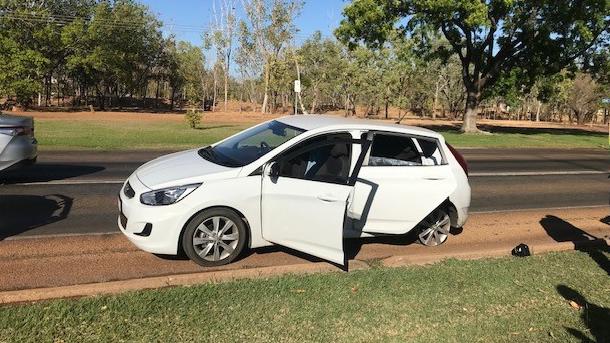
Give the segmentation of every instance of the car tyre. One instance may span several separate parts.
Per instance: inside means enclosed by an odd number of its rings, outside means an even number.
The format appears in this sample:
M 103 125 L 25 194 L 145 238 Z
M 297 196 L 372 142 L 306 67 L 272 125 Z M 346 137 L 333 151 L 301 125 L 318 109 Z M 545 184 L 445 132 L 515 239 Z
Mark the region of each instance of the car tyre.
M 182 237 L 182 247 L 184 252 L 191 260 L 204 267 L 211 267 L 224 265 L 230 263 L 236 259 L 244 249 L 247 239 L 247 229 L 246 225 L 240 216 L 232 210 L 223 208 L 216 208 L 203 211 L 191 219 L 184 230 Z
M 418 239 L 420 243 L 426 246 L 437 246 L 445 243 L 450 233 L 451 227 L 449 212 L 443 208 L 437 208 L 432 212 L 418 224 Z

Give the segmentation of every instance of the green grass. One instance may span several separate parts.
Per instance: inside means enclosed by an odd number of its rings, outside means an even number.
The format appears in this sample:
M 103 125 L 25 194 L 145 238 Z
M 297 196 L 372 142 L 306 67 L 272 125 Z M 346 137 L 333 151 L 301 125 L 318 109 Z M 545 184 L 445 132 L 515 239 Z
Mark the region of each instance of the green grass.
M 355 342 L 384 341 L 407 342 L 555 342 L 596 340 L 601 342 L 610 337 L 610 264 L 608 251 L 556 253 L 525 258 L 510 258 L 469 261 L 451 260 L 430 266 L 417 266 L 392 269 L 380 267 L 366 271 L 283 277 L 137 292 L 116 296 L 108 296 L 75 300 L 62 300 L 30 305 L 0 307 L 0 342 L 43 342 L 196 341 L 255 341 L 295 342 L 310 341 Z M 568 298 L 587 306 L 576 310 L 570 306 Z
M 42 150 L 73 149 L 116 150 L 147 149 L 166 149 L 175 150 L 203 146 L 217 141 L 254 124 L 234 123 L 227 124 L 219 123 L 209 124 L 203 123 L 200 129 L 189 129 L 186 123 L 178 122 L 145 122 L 141 123 L 136 121 L 114 122 L 50 121 L 38 120 L 37 125 L 37 136 Z M 602 133 L 587 133 L 580 131 L 559 129 L 555 131 L 547 129 L 539 131 L 524 129 L 526 133 L 512 132 L 500 132 L 489 135 L 479 134 L 461 135 L 454 130 L 443 128 L 438 131 L 443 134 L 449 143 L 457 147 L 534 148 L 608 148 L 608 136 Z
M 449 143 L 458 147 L 478 147 L 501 148 L 603 148 L 608 149 L 608 135 L 601 133 L 563 133 L 559 131 L 556 133 L 548 133 L 552 130 L 544 130 L 543 132 L 531 133 L 510 133 L 476 134 L 461 134 L 454 131 L 440 131 Z
M 202 124 L 199 129 L 190 129 L 186 123 L 176 122 L 147 122 L 141 123 L 134 121 L 116 122 L 50 121 L 38 120 L 36 124 L 36 133 L 40 149 L 84 149 L 107 150 L 156 149 L 184 149 L 206 145 L 217 141 L 250 126 L 242 124 L 224 124 L 220 123 L 208 124 Z

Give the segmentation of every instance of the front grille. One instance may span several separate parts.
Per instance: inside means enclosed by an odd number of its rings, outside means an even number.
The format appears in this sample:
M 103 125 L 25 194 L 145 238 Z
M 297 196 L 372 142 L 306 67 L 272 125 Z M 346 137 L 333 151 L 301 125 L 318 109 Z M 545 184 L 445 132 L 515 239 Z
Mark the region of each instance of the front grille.
M 127 182 L 125 186 L 123 191 L 125 195 L 126 196 L 131 199 L 132 198 L 135 196 L 135 192 L 131 186 L 129 182 Z

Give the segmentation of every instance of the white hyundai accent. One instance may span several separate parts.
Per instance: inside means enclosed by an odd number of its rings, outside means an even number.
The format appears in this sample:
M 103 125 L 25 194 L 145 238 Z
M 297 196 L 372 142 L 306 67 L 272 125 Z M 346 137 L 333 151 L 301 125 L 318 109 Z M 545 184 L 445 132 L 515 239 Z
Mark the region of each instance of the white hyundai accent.
M 254 248 L 277 244 L 344 265 L 343 239 L 382 235 L 403 235 L 415 229 L 421 243 L 430 246 L 442 245 L 448 237 L 451 227 L 461 227 L 467 219 L 471 193 L 467 175 L 467 166 L 462 156 L 446 143 L 441 135 L 427 129 L 333 116 L 300 115 L 280 118 L 260 124 L 207 147 L 172 154 L 158 158 L 140 167 L 128 178 L 119 194 L 119 228 L 138 247 L 151 253 L 175 255 L 183 252 L 196 263 L 205 266 L 219 266 L 235 260 L 245 248 Z

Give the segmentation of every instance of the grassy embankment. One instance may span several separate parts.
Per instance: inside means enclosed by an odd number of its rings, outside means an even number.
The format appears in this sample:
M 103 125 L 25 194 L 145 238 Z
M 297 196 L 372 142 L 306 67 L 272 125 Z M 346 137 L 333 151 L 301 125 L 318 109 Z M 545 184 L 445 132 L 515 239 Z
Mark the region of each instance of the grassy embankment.
M 75 300 L 62 300 L 30 305 L 0 307 L 0 342 L 29 342 L 52 341 L 60 342 L 177 341 L 266 341 L 289 342 L 314 341 L 353 342 L 377 341 L 416 342 L 525 342 L 606 341 L 610 336 L 610 252 L 600 250 L 587 252 L 566 252 L 523 258 L 509 258 L 468 261 L 451 260 L 433 265 L 396 268 L 377 268 L 366 271 L 283 277 L 157 290 Z

